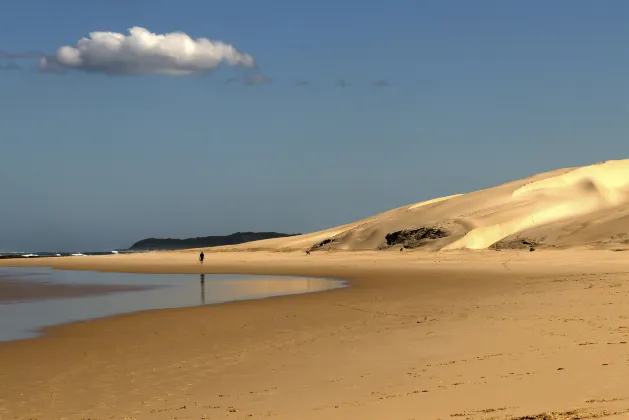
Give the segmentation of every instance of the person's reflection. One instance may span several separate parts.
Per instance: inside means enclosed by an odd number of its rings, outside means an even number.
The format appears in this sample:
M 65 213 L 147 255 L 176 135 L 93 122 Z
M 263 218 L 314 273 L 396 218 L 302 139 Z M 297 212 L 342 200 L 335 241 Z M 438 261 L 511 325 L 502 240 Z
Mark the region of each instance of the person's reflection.
M 203 306 L 205 303 L 205 289 L 204 284 L 205 280 L 205 276 L 204 274 L 200 274 L 201 293 L 201 302 Z

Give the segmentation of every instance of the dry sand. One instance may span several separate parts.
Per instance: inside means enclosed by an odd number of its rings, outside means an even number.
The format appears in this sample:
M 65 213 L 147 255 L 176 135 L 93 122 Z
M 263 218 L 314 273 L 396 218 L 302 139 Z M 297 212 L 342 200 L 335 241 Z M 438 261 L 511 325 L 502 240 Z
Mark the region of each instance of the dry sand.
M 348 252 L 292 253 L 242 252 L 207 252 L 204 273 L 272 273 L 342 278 L 350 281 L 353 287 L 328 292 L 202 307 L 145 312 L 51 328 L 46 337 L 0 344 L 0 419 L 32 419 L 408 419 L 467 418 L 472 419 L 625 417 L 629 409 L 629 255 L 623 252 L 574 250 L 532 252 L 460 251 L 437 253 Z M 111 271 L 200 273 L 194 252 L 169 252 L 133 255 L 10 261 L 14 264 L 51 264 L 60 268 L 88 268 Z M 528 417 L 544 412 L 557 412 L 556 417 Z

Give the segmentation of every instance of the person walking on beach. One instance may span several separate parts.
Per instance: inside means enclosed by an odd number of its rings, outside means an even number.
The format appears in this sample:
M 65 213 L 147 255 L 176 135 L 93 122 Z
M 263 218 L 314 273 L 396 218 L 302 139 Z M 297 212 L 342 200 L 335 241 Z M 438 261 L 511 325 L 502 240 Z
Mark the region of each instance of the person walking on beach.
M 204 257 L 204 253 L 202 250 L 199 256 L 199 260 L 201 265 L 203 265 Z

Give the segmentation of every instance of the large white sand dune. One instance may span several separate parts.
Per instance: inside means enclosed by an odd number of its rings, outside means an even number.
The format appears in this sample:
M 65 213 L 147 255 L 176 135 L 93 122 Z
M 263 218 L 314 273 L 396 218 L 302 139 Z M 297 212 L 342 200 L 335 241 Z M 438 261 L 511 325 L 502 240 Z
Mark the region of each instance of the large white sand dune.
M 426 250 L 474 249 L 527 247 L 531 244 L 537 247 L 620 246 L 629 242 L 629 159 L 609 161 L 585 167 L 567 168 L 540 174 L 480 191 L 434 199 L 394 209 L 356 222 L 322 231 L 292 237 L 258 241 L 220 249 L 292 251 L 296 250 L 362 250 L 385 249 L 399 250 L 401 246 Z M 387 234 L 405 230 L 418 230 L 393 240 L 387 243 Z

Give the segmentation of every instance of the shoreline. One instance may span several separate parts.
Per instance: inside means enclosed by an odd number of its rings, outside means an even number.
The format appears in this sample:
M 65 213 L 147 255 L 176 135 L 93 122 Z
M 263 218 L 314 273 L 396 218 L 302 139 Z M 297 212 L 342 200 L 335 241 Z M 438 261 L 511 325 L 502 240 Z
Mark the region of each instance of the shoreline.
M 144 311 L 51 327 L 43 337 L 0 343 L 0 363 L 9 362 L 0 372 L 0 416 L 44 419 L 127 416 L 142 420 L 177 418 L 183 419 L 266 418 L 317 420 L 334 418 L 395 419 L 419 418 L 434 419 L 463 414 L 471 418 L 510 418 L 549 411 L 566 412 L 577 409 L 582 414 L 622 413 L 629 409 L 629 379 L 620 373 L 629 367 L 629 326 L 623 323 L 629 308 L 629 263 L 621 254 L 601 251 L 540 252 L 536 253 L 463 253 L 439 255 L 356 253 L 330 253 L 313 258 L 289 253 L 206 253 L 205 274 L 266 274 L 345 279 L 351 286 L 319 293 L 309 293 L 196 307 Z M 82 257 L 72 268 L 122 272 L 200 272 L 193 252 L 176 252 L 137 257 Z M 68 263 L 54 262 L 57 268 L 69 269 Z

